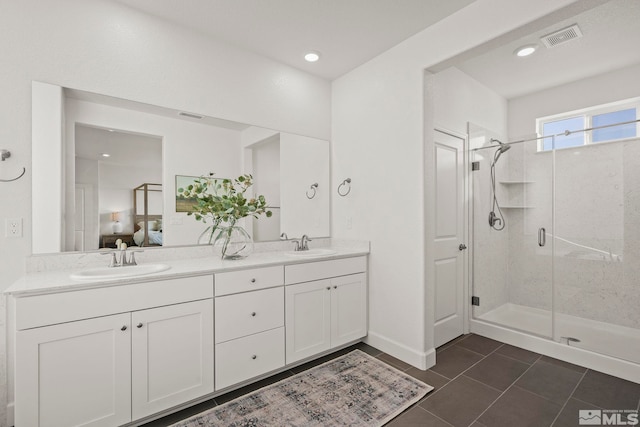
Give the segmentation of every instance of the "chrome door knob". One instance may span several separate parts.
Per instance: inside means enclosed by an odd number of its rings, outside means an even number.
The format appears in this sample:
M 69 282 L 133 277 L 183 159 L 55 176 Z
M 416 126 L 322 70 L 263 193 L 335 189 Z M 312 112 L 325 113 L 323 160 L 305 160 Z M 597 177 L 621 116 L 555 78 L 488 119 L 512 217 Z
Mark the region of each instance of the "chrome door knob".
M 464 250 L 468 248 L 467 247 L 466 245 L 462 243 L 462 245 L 461 243 L 458 248 L 461 252 L 462 251 Z

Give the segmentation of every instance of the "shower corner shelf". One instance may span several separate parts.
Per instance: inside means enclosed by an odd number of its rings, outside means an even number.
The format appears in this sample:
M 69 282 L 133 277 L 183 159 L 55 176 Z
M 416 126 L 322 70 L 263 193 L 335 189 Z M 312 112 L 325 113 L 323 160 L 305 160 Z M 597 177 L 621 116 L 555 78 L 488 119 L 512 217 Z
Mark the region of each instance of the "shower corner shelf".
M 505 181 L 501 181 L 498 183 L 505 185 L 513 185 L 528 184 L 532 184 L 536 182 L 534 181 L 527 181 L 511 180 L 507 180 Z

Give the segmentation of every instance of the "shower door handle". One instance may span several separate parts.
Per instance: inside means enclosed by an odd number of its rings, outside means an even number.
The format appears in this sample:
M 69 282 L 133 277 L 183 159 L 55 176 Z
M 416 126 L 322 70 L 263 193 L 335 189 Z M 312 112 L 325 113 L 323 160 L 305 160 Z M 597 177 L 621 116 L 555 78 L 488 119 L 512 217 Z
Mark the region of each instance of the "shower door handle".
M 544 227 L 540 227 L 538 231 L 538 245 L 541 247 L 545 246 L 546 242 L 546 230 Z

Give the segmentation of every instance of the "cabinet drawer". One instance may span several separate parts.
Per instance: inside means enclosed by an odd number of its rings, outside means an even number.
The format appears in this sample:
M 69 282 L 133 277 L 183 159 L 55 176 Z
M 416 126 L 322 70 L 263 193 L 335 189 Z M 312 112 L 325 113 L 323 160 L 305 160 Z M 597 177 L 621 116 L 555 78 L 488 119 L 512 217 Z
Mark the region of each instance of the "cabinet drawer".
M 215 295 L 218 296 L 255 290 L 284 285 L 284 271 L 283 266 L 275 266 L 269 267 L 230 272 L 215 274 Z
M 216 345 L 215 366 L 215 389 L 219 390 L 246 380 L 269 372 L 284 366 L 285 362 L 284 344 L 284 327 L 279 328 Z
M 215 342 L 219 343 L 283 326 L 284 322 L 284 287 L 280 287 L 220 297 L 215 298 Z
M 357 257 L 306 263 L 285 266 L 285 284 L 291 284 L 305 282 L 346 275 L 365 272 L 367 268 L 367 261 L 365 256 Z

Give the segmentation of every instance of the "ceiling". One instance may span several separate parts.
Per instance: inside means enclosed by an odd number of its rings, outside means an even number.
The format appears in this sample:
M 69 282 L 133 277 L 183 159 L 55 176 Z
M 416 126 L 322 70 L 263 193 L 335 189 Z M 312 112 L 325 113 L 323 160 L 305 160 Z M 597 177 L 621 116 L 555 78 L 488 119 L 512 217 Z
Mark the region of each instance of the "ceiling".
M 640 63 L 640 0 L 612 0 L 571 17 L 563 19 L 551 25 L 505 43 L 485 53 L 459 61 L 450 60 L 447 65 L 454 65 L 467 74 L 504 97 L 510 99 Z M 548 49 L 539 41 L 541 37 L 569 26 L 577 23 L 583 34 L 582 38 L 575 39 Z M 538 50 L 531 56 L 519 58 L 512 54 L 517 48 L 529 44 L 538 44 Z
M 120 3 L 197 31 L 233 45 L 273 59 L 329 80 L 335 79 L 444 18 L 472 3 L 473 0 L 245 0 L 115 0 Z M 315 63 L 308 63 L 302 58 L 310 49 L 321 53 L 321 60 Z
M 104 129 L 78 124 L 75 129 L 75 157 L 116 165 L 129 167 L 138 169 L 153 168 L 157 169 L 158 165 L 162 163 L 162 138 Z M 105 159 L 101 153 L 106 153 L 111 156 Z

